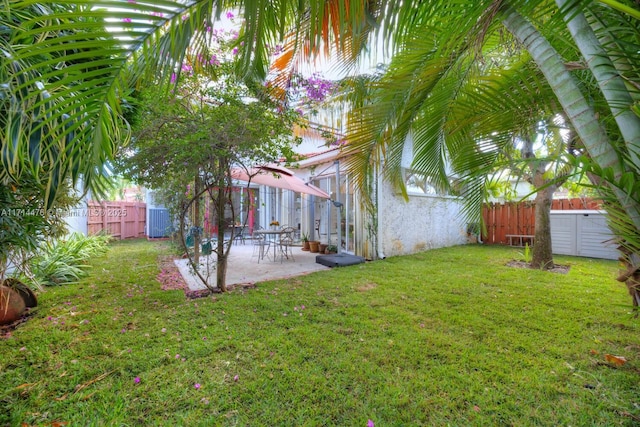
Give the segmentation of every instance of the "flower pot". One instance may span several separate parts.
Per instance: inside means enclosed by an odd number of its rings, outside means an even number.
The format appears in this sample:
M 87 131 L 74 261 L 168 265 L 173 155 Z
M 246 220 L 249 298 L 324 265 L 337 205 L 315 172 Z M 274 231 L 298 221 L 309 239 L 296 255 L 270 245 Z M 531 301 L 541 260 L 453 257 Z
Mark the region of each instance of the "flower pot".
M 303 241 L 302 244 L 302 250 L 304 251 L 308 251 L 310 250 L 310 246 L 309 241 Z
M 19 280 L 14 278 L 9 278 L 5 280 L 4 285 L 9 287 L 19 293 L 23 300 L 27 308 L 32 308 L 37 306 L 37 300 L 36 296 L 32 290 L 25 284 Z
M 2 285 L 0 288 L 0 325 L 4 324 L 8 324 L 20 319 L 26 308 L 26 305 L 24 300 L 19 292 L 11 287 Z
M 318 253 L 319 251 L 319 246 L 320 242 L 318 241 L 309 241 L 310 251 L 310 252 L 314 253 Z
M 327 248 L 328 244 L 324 244 L 320 243 L 319 246 L 319 252 L 321 253 L 325 253 L 325 252 Z

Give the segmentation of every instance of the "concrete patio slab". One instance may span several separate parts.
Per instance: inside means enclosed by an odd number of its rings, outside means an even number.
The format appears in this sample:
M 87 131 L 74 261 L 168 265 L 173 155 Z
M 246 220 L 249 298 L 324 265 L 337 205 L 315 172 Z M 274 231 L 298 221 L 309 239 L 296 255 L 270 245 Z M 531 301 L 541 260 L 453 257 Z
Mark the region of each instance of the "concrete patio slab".
M 269 251 L 270 258 L 258 259 L 251 244 L 240 244 L 232 246 L 228 261 L 228 267 L 226 279 L 227 286 L 253 284 L 264 281 L 280 279 L 302 275 L 317 271 L 328 270 L 329 267 L 316 263 L 317 253 L 302 251 L 300 247 L 293 247 L 293 259 L 283 258 L 282 262 L 278 256 L 274 262 L 273 257 L 273 250 Z M 187 259 L 180 259 L 174 261 L 191 292 L 203 291 L 207 289 L 200 279 L 192 270 Z M 216 281 L 216 272 L 215 268 L 216 256 L 213 252 L 211 255 L 201 257 L 200 272 L 210 285 L 215 287 Z

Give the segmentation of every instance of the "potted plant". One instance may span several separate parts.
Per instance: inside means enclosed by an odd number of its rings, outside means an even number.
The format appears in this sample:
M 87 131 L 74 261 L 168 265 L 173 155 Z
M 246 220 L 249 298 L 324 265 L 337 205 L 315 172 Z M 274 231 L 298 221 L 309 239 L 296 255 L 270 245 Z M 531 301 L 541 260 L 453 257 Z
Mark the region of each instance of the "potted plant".
M 25 310 L 29 301 L 29 306 L 35 306 L 35 296 L 23 283 L 16 279 L 7 277 L 10 264 L 20 272 L 28 267 L 29 255 L 37 248 L 38 238 L 47 225 L 44 215 L 38 215 L 41 211 L 33 204 L 31 196 L 35 189 L 24 186 L 0 186 L 0 239 L 0 325 L 12 323 L 20 318 Z
M 35 307 L 38 301 L 32 290 L 17 277 L 27 278 L 29 283 L 38 286 L 38 282 L 31 270 L 31 263 L 41 242 L 46 238 L 59 236 L 67 230 L 63 215 L 70 207 L 77 205 L 77 199 L 71 197 L 69 187 L 62 191 L 51 210 L 46 208 L 44 190 L 39 182 L 31 176 L 25 174 L 16 182 L 0 185 L 0 324 L 7 324 L 19 319 L 27 308 Z M 9 271 L 10 264 L 14 271 Z
M 314 241 L 309 241 L 309 248 L 310 252 L 314 253 L 318 253 L 319 251 L 319 246 L 320 242 L 318 241 L 312 240 Z
M 308 235 L 307 233 L 303 233 L 302 238 L 302 245 L 303 243 L 302 250 L 305 251 L 309 251 L 310 249 L 310 247 Z
M 337 246 L 335 245 L 327 245 L 327 246 L 325 249 L 325 254 L 330 254 L 337 253 Z
M 325 253 L 326 247 L 327 249 L 328 244 L 320 243 L 319 246 L 319 252 L 321 253 Z

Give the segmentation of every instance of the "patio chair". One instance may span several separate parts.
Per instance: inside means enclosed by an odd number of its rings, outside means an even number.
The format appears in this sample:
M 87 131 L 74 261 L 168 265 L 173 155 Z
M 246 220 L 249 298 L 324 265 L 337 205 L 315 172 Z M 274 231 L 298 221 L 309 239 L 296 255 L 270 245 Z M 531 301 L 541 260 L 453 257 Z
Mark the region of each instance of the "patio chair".
M 270 242 L 265 235 L 253 233 L 250 238 L 253 246 L 253 250 L 252 257 L 257 255 L 258 259 L 258 264 L 262 258 L 263 260 L 265 255 L 268 255 L 270 246 Z M 257 229 L 262 229 L 261 227 Z
M 236 226 L 236 230 L 238 231 L 234 236 L 234 244 L 238 244 L 242 243 L 243 245 L 246 243 L 247 235 L 247 227 L 245 226 Z
M 281 263 L 286 256 L 287 259 L 291 258 L 291 260 L 295 261 L 292 249 L 294 241 L 295 232 L 295 228 L 291 227 L 284 227 L 282 230 L 282 234 L 278 243 L 279 244 L 281 261 Z

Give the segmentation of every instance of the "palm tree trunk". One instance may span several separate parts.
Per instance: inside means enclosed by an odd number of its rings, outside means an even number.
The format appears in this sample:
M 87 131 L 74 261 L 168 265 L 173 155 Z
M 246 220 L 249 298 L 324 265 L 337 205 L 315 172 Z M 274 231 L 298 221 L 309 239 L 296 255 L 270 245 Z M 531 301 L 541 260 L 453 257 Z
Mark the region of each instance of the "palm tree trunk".
M 507 7 L 504 15 L 503 24 L 523 45 L 528 51 L 544 75 L 559 101 L 592 160 L 601 168 L 610 168 L 616 181 L 621 177 L 624 171 L 617 152 L 597 118 L 594 110 L 583 95 L 574 78 L 566 68 L 561 57 L 545 37 L 513 8 Z M 615 193 L 619 202 L 637 229 L 640 230 L 640 216 L 636 205 L 630 202 L 625 193 L 613 185 L 612 189 Z
M 618 157 L 610 142 L 608 137 L 596 117 L 595 112 L 583 95 L 575 80 L 566 68 L 563 59 L 544 36 L 528 21 L 513 8 L 506 8 L 503 22 L 504 26 L 523 44 L 544 75 L 557 97 L 577 133 L 584 144 L 592 159 L 603 168 L 612 167 L 619 175 L 621 171 Z
M 640 166 L 640 118 L 631 109 L 634 103 L 625 83 L 582 12 L 565 11 L 569 6 L 570 0 L 556 0 L 556 4 L 564 13 L 565 21 L 574 41 L 585 60 L 601 91 L 606 100 L 622 136 L 625 142 L 626 149 L 624 153 L 634 165 Z M 617 197 L 624 211 L 640 231 L 640 208 L 633 198 L 626 197 Z
M 640 159 L 636 150 L 640 146 L 640 117 L 636 116 L 631 109 L 634 102 L 623 80 L 610 59 L 583 13 L 576 13 L 571 12 L 563 14 L 572 37 L 596 80 L 601 91 L 604 96 L 628 148 L 636 147 L 635 151 L 630 149 L 628 153 L 634 164 L 640 164 Z M 572 1 L 566 0 L 555 0 L 558 6 L 563 12 Z

